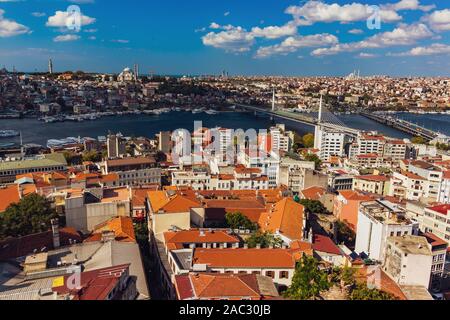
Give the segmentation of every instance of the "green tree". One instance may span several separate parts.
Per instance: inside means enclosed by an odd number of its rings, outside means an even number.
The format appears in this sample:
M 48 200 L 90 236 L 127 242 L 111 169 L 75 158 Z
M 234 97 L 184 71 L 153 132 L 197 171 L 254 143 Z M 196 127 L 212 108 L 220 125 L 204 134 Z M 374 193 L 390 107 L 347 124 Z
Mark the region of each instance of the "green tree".
M 343 243 L 347 246 L 351 248 L 353 248 L 355 244 L 356 239 L 356 235 L 355 233 L 348 225 L 341 221 L 336 221 L 337 239 L 338 243 Z
M 24 236 L 49 230 L 51 226 L 50 220 L 59 217 L 55 210 L 51 207 L 51 203 L 45 198 L 36 194 L 32 194 L 23 198 L 18 203 L 10 205 L 0 216 L 0 238 Z
M 302 199 L 298 201 L 301 205 L 303 205 L 308 212 L 314 214 L 320 214 L 327 213 L 328 211 L 320 201 L 314 200 L 304 199 Z
M 295 273 L 292 280 L 292 284 L 285 293 L 285 297 L 297 300 L 306 300 L 315 299 L 320 297 L 321 292 L 329 290 L 331 284 L 329 282 L 327 273 L 319 269 L 319 262 L 313 257 L 303 255 L 301 261 L 297 263 Z
M 322 164 L 322 162 L 319 157 L 315 154 L 306 154 L 304 157 L 305 160 L 307 161 L 314 162 L 315 164 L 315 169 L 319 171 Z
M 397 298 L 391 294 L 374 288 L 372 289 L 368 288 L 365 284 L 357 284 L 353 290 L 351 292 L 349 298 L 351 300 L 397 300 Z
M 314 146 L 314 141 L 315 139 L 314 134 L 310 133 L 305 135 L 304 135 L 302 139 L 303 144 L 305 148 L 313 148 Z
M 267 248 L 271 246 L 278 248 L 282 247 L 283 241 L 279 238 L 277 237 L 273 234 L 269 232 L 264 232 L 258 231 L 254 233 L 246 240 L 246 244 L 247 244 L 249 248 L 255 248 L 259 245 L 263 248 Z
M 82 156 L 82 160 L 86 162 L 100 162 L 102 159 L 102 154 L 96 151 L 87 151 L 89 152 L 84 152 Z
M 422 137 L 415 137 L 411 139 L 411 142 L 414 144 L 425 144 L 427 143 L 426 139 L 425 139 Z
M 225 216 L 226 223 L 228 228 L 235 229 L 257 230 L 258 226 L 254 223 L 247 217 L 241 213 L 239 212 L 235 212 L 237 213 L 227 213 Z

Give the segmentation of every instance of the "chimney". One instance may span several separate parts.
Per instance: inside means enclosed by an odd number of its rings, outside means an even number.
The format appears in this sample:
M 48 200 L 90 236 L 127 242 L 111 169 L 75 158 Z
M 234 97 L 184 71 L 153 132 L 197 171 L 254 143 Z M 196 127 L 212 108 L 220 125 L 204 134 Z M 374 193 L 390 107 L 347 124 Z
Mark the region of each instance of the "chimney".
M 54 249 L 59 248 L 60 246 L 60 240 L 59 225 L 59 221 L 56 217 L 56 219 L 52 219 L 51 222 L 52 229 L 53 245 Z

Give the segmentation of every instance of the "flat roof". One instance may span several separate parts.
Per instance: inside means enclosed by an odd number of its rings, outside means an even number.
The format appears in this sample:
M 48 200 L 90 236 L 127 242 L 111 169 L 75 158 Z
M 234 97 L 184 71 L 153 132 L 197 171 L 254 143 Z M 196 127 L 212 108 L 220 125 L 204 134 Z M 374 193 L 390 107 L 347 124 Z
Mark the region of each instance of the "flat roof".
M 41 158 L 32 159 L 26 160 L 28 159 L 18 161 L 4 162 L 0 162 L 0 171 L 11 170 L 24 169 L 28 169 L 38 167 L 38 168 L 54 166 L 67 166 L 67 162 L 63 154 L 59 153 L 54 153 L 50 154 L 46 154 Z

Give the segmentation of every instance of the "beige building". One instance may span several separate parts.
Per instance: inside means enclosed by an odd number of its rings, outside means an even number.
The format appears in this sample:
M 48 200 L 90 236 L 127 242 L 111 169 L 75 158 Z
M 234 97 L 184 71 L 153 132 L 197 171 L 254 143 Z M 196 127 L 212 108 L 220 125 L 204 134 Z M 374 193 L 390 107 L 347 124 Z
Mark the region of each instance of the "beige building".
M 389 191 L 389 186 L 390 178 L 386 176 L 378 175 L 368 175 L 364 176 L 358 176 L 354 177 L 353 182 L 353 190 L 356 190 L 375 194 L 384 195 L 388 195 Z
M 386 249 L 383 264 L 383 270 L 400 285 L 418 286 L 429 287 L 433 256 L 431 249 L 433 249 L 425 237 L 407 235 L 400 237 L 389 237 L 386 242 Z
M 129 217 L 131 214 L 131 189 L 124 187 L 124 188 L 102 189 L 104 188 L 88 189 L 84 191 L 75 191 L 67 193 L 65 201 L 65 208 L 66 222 L 67 226 L 83 232 L 90 232 L 98 225 L 107 221 L 115 217 Z

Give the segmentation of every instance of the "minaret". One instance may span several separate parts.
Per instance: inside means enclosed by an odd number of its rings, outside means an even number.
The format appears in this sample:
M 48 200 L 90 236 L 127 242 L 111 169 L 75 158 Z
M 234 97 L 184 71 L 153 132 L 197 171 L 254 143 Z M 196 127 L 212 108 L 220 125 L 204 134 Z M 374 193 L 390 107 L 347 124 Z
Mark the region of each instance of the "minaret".
M 277 111 L 275 109 L 275 88 L 273 88 L 273 92 L 272 103 L 272 112 L 273 112 Z
M 53 74 L 53 64 L 52 59 L 49 59 L 48 70 L 49 74 Z
M 318 124 L 321 124 L 322 123 L 323 107 L 323 96 L 321 93 L 320 100 L 319 112 L 318 117 Z

